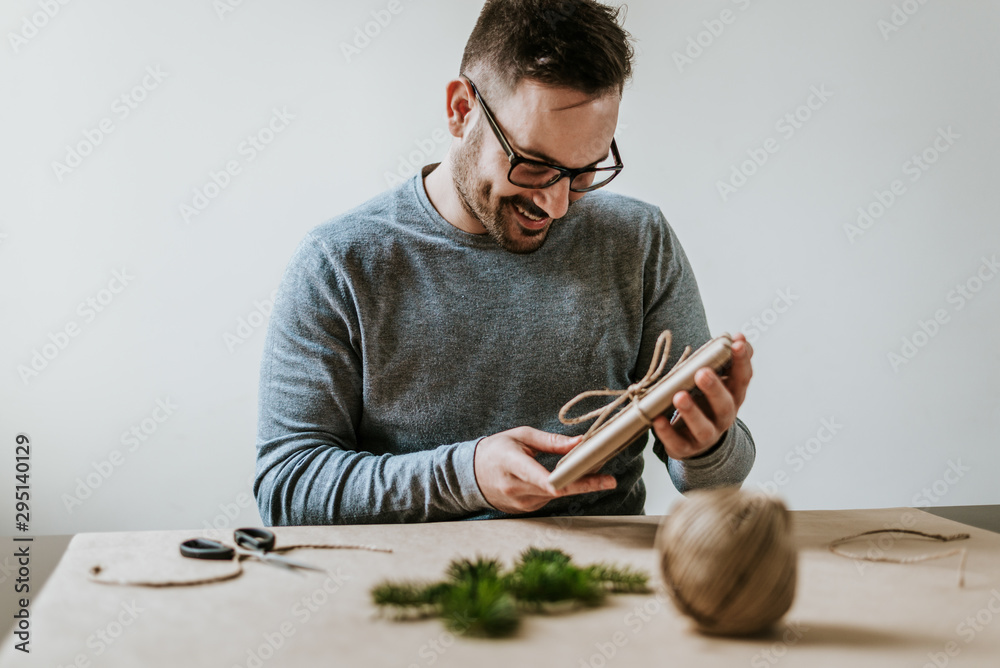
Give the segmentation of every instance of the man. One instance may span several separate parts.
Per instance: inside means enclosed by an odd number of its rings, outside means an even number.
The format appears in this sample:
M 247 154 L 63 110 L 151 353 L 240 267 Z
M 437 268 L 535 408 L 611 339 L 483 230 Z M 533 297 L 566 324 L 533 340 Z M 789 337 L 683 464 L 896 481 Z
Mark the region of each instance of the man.
M 286 269 L 270 320 L 261 371 L 255 496 L 267 524 L 374 523 L 560 514 L 636 514 L 644 512 L 643 435 L 596 473 L 557 491 L 547 483 L 548 472 L 578 441 L 584 427 L 565 427 L 557 418 L 561 406 L 584 389 L 623 389 L 646 373 L 657 337 L 665 328 L 674 332 L 671 366 L 686 345 L 697 347 L 710 338 L 696 280 L 675 234 L 656 206 L 598 189 L 622 169 L 614 134 L 623 86 L 631 76 L 632 49 L 614 11 L 593 1 L 489 0 L 466 45 L 459 76 L 445 87 L 448 127 L 454 139 L 446 158 L 396 187 L 310 231 Z M 725 382 L 707 368 L 696 375 L 704 402 L 680 392 L 675 399 L 679 420 L 654 419 L 654 449 L 678 490 L 743 482 L 754 460 L 754 441 L 736 414 L 751 376 L 751 348 L 741 335 L 735 335 L 733 368 Z

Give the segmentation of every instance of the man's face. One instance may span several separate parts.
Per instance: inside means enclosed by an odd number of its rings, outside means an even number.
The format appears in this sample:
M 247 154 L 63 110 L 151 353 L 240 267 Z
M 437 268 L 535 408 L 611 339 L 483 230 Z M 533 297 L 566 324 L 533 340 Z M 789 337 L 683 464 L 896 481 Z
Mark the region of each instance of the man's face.
M 563 178 L 546 189 L 519 188 L 508 181 L 509 161 L 483 113 L 478 104 L 469 115 L 473 126 L 455 149 L 453 171 L 456 188 L 464 208 L 503 249 L 517 253 L 530 253 L 541 247 L 554 220 L 565 215 L 571 203 L 586 194 L 569 191 L 569 178 Z M 617 122 L 619 103 L 617 94 L 593 98 L 572 89 L 551 87 L 526 79 L 508 99 L 492 101 L 487 90 L 479 90 L 515 152 L 524 157 L 571 168 L 586 167 L 607 157 Z

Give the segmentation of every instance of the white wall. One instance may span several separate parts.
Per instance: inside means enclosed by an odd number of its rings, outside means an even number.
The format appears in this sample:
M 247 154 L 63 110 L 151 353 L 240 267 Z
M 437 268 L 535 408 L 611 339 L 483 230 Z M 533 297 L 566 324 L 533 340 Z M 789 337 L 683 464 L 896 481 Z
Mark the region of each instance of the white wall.
M 13 440 L 22 431 L 31 437 L 31 531 L 36 534 L 257 524 L 248 484 L 254 469 L 257 376 L 265 329 L 260 316 L 296 244 L 309 228 L 387 188 L 387 177 L 413 154 L 418 166 L 441 158 L 447 146 L 430 138 L 443 124 L 444 83 L 453 76 L 481 3 L 400 0 L 402 10 L 350 59 L 342 50 L 389 2 L 247 1 L 221 16 L 211 0 L 162 3 L 107 0 L 67 4 L 47 19 L 36 0 L 15 0 L 0 9 L 0 138 L 0 306 L 4 359 L 0 381 L 1 475 L 14 479 Z M 883 33 L 895 10 L 890 0 L 827 3 L 732 1 L 630 2 L 626 27 L 638 38 L 637 74 L 622 103 L 619 143 L 626 167 L 613 189 L 658 203 L 681 238 L 698 275 L 713 332 L 747 330 L 755 343 L 755 377 L 741 415 L 753 431 L 759 454 L 747 485 L 769 482 L 795 509 L 1000 503 L 994 479 L 998 464 L 1000 279 L 977 282 L 982 260 L 1000 252 L 994 195 L 1000 139 L 998 83 L 1000 3 L 897 2 L 899 30 Z M 185 221 L 180 210 L 230 160 L 241 170 L 202 212 Z M 770 137 L 768 161 L 724 200 L 716 185 Z M 899 196 L 881 217 L 851 241 L 844 229 L 896 179 Z M 887 357 L 940 310 L 946 320 L 913 358 L 894 368 Z M 650 457 L 648 514 L 664 512 L 676 495 L 660 465 Z M 267 126 L 277 108 L 295 116 L 253 160 L 240 144 Z M 104 120 L 112 129 L 71 172 L 53 169 Z M 805 103 L 814 87 L 832 93 L 793 134 L 775 124 Z M 927 148 L 935 162 L 916 179 L 904 165 Z M 3 533 L 14 533 L 11 494 L 0 497 Z M 144 441 L 122 441 L 122 433 L 143 423 L 157 428 Z M 707 44 L 689 63 L 676 64 L 691 38 Z M 958 136 L 938 157 L 932 147 L 940 128 Z M 21 376 L 37 352 L 51 356 L 36 375 Z M 843 425 L 825 442 L 815 441 L 824 419 Z M 119 293 L 104 292 L 117 271 L 132 277 Z M 769 311 L 779 292 L 791 294 L 791 305 L 780 315 Z M 146 81 L 133 110 L 115 101 Z M 952 292 L 959 283 L 980 291 L 962 305 Z M 161 424 L 152 420 L 158 401 L 176 406 Z M 753 317 L 766 319 L 766 331 L 749 332 Z M 104 297 L 111 301 L 91 312 L 85 300 Z M 938 480 L 936 498 L 914 499 Z M 259 325 L 239 332 L 241 318 Z M 794 452 L 812 446 L 808 462 Z

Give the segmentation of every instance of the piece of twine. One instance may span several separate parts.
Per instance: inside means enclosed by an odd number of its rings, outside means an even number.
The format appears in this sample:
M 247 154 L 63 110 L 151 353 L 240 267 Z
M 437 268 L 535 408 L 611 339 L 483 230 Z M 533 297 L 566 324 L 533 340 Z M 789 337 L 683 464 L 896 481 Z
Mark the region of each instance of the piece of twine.
M 252 555 L 237 553 L 235 559 L 229 561 L 235 562 L 235 570 L 218 576 L 180 581 L 175 580 L 165 581 L 142 580 L 106 579 L 98 577 L 106 569 L 100 564 L 95 564 L 88 569 L 88 576 L 90 581 L 102 584 L 129 586 L 162 587 L 176 587 L 209 584 L 234 579 L 243 573 L 242 561 L 244 557 L 252 559 Z M 272 548 L 268 553 L 283 552 L 301 548 L 322 549 L 354 549 L 388 553 L 392 553 L 391 549 L 368 545 L 338 544 L 299 544 Z
M 596 420 L 584 434 L 581 443 L 587 440 L 602 428 L 620 406 L 622 411 L 634 405 L 648 428 L 654 421 L 640 409 L 639 401 L 653 384 L 659 380 L 668 360 L 672 336 L 670 330 L 664 330 L 657 338 L 649 368 L 643 377 L 623 390 L 590 390 L 582 392 L 565 404 L 559 411 L 558 418 L 563 424 L 570 425 L 578 424 L 597 417 Z M 584 399 L 596 396 L 613 396 L 618 397 L 606 405 L 574 418 L 567 418 L 566 415 L 571 408 Z M 663 378 L 671 376 L 692 351 L 688 345 L 680 357 L 668 373 Z M 622 406 L 625 402 L 631 400 L 629 406 Z
M 960 588 L 964 587 L 964 571 L 967 558 L 967 548 L 957 548 L 950 551 L 905 557 L 873 556 L 852 554 L 838 549 L 840 545 L 864 536 L 882 533 L 899 533 L 908 534 L 944 542 L 969 539 L 971 534 L 963 533 L 948 535 L 934 534 L 916 530 L 890 528 L 865 531 L 831 541 L 828 547 L 831 552 L 843 557 L 872 562 L 883 562 L 903 564 L 920 562 L 952 556 L 957 554 L 961 555 L 958 572 L 958 584 Z

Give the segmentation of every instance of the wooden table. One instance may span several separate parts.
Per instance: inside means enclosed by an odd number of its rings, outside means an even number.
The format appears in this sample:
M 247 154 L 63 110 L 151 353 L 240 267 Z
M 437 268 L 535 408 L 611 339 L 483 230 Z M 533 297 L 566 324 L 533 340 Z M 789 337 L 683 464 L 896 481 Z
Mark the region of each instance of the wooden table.
M 31 658 L 14 650 L 15 639 L 8 635 L 0 652 L 0 666 L 211 666 L 215 667 L 310 666 L 565 666 L 573 668 L 640 665 L 705 666 L 1000 666 L 1000 535 L 917 510 L 895 509 L 793 512 L 793 527 L 800 552 L 798 590 L 794 606 L 780 625 L 764 637 L 738 639 L 714 638 L 696 634 L 663 594 L 652 545 L 660 517 L 587 517 L 397 525 L 274 528 L 280 545 L 308 542 L 373 544 L 393 549 L 391 554 L 351 550 L 294 550 L 288 555 L 327 568 L 333 577 L 315 574 L 304 577 L 248 560 L 240 577 L 219 583 L 189 587 L 153 588 L 96 584 L 86 577 L 91 566 L 134 557 L 130 567 L 154 574 L 184 561 L 184 568 L 210 563 L 176 557 L 178 542 L 197 535 L 231 540 L 231 532 L 163 531 L 77 534 L 43 591 L 31 603 Z M 577 562 L 612 561 L 645 569 L 653 575 L 654 594 L 613 596 L 600 608 L 557 615 L 527 615 L 516 638 L 501 640 L 455 638 L 435 619 L 401 623 L 377 616 L 368 591 L 384 578 L 438 579 L 451 558 L 481 554 L 502 558 L 508 564 L 528 545 L 564 548 Z M 957 588 L 957 558 L 904 565 L 855 561 L 829 553 L 828 541 L 859 531 L 887 526 L 915 528 L 934 533 L 970 532 L 965 588 Z M 953 546 L 884 535 L 845 546 L 860 553 L 870 549 L 898 555 L 939 551 Z

